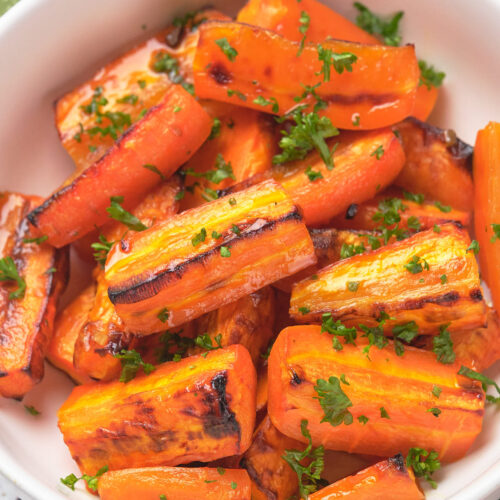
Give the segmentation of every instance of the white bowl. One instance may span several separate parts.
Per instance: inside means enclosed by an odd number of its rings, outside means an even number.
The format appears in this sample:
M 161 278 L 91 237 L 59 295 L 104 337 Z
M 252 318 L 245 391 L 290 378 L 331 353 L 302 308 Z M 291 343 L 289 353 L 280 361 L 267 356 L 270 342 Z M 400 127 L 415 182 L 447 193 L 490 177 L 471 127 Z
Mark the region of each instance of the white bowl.
M 87 77 L 103 63 L 165 25 L 175 16 L 205 5 L 207 0 L 86 0 L 82 2 L 66 0 L 23 0 L 0 19 L 0 188 L 44 195 L 52 191 L 73 169 L 72 163 L 60 144 L 53 122 L 53 100 Z M 446 72 L 447 77 L 432 121 L 439 126 L 454 128 L 462 139 L 473 143 L 476 131 L 490 120 L 500 120 L 500 100 L 498 96 L 500 77 L 500 62 L 497 52 L 500 41 L 500 0 L 414 0 L 365 1 L 373 10 L 389 13 L 404 9 L 406 13 L 402 25 L 405 42 L 416 42 L 418 54 Z M 0 399 L 0 471 L 36 499 L 93 498 L 82 490 L 73 493 L 59 482 L 59 478 L 77 470 L 57 428 L 56 411 L 70 392 L 72 384 L 64 375 L 48 366 L 45 380 L 25 398 L 25 404 L 32 404 L 43 413 L 37 418 L 25 413 L 22 403 Z M 497 500 L 500 495 L 500 413 L 490 406 L 485 415 L 484 430 L 465 459 L 445 467 L 436 475 L 440 487 L 428 494 L 428 499 L 479 500 Z M 235 14 L 243 2 L 234 0 L 215 0 L 210 3 L 230 14 Z M 354 18 L 351 1 L 325 1 L 350 18 Z M 500 382 L 499 363 L 488 373 Z M 76 267 L 76 282 L 83 276 Z

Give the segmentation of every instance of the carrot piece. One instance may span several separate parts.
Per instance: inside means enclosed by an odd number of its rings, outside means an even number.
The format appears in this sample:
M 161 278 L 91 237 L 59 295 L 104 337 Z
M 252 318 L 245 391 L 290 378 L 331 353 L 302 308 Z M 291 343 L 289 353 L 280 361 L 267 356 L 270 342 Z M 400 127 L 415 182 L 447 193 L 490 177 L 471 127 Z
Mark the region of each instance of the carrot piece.
M 179 166 L 190 158 L 209 134 L 211 125 L 209 117 L 196 100 L 178 85 L 170 87 L 159 105 L 149 111 L 143 118 L 127 131 L 105 156 L 89 167 L 68 184 L 59 189 L 28 215 L 30 222 L 44 235 L 48 236 L 48 241 L 58 248 L 75 240 L 108 220 L 106 209 L 110 204 L 110 196 L 124 196 L 124 208 L 129 209 L 136 205 L 148 191 L 160 181 L 160 176 L 143 165 L 152 165 L 165 177 L 169 178 Z
M 421 230 L 429 229 L 437 225 L 453 222 L 458 223 L 463 226 L 469 226 L 471 216 L 469 212 L 453 209 L 449 207 L 444 207 L 429 200 L 425 200 L 421 203 L 405 198 L 401 190 L 390 188 L 370 200 L 358 205 L 351 205 L 345 213 L 337 216 L 331 220 L 331 225 L 340 229 L 373 230 L 381 228 L 382 224 L 380 220 L 374 219 L 375 214 L 380 211 L 380 204 L 389 201 L 397 201 L 403 207 L 398 211 L 401 218 L 399 225 L 400 229 Z M 392 230 L 395 225 L 387 226 Z M 408 219 L 412 227 L 408 228 Z
M 419 488 L 412 470 L 407 469 L 403 455 L 399 454 L 375 464 L 355 474 L 342 479 L 310 495 L 308 500 L 332 500 L 336 498 L 346 498 L 350 500 L 386 500 L 389 494 L 390 500 L 424 500 L 425 496 Z
M 157 500 L 164 497 L 170 500 L 223 500 L 250 500 L 251 496 L 250 480 L 246 471 L 231 469 L 171 467 L 149 467 L 106 472 L 99 480 L 98 490 L 101 500 Z
M 256 401 L 256 409 L 257 413 L 263 411 L 267 406 L 268 385 L 267 364 L 267 358 L 264 363 L 262 363 L 257 372 L 257 378 Z
M 239 466 L 247 470 L 251 480 L 252 494 L 252 500 L 287 500 L 292 497 L 298 487 L 298 477 L 294 470 L 289 466 L 283 458 L 284 453 L 288 449 L 303 451 L 305 447 L 302 443 L 280 433 L 273 425 L 267 414 L 256 430 L 250 447 L 244 454 Z
M 244 108 L 224 103 L 213 101 L 205 101 L 202 105 L 214 121 L 213 133 L 210 137 L 191 159 L 183 166 L 183 171 L 194 173 L 186 176 L 186 188 L 182 203 L 182 210 L 198 206 L 214 198 L 213 191 L 226 188 L 231 185 L 268 170 L 272 162 L 273 155 L 277 152 L 274 122 L 268 115 Z M 203 176 L 220 168 L 221 160 L 230 165 L 232 176 L 213 182 Z
M 350 129 L 373 129 L 393 124 L 412 113 L 419 79 L 419 70 L 413 47 L 387 47 L 379 45 L 362 45 L 349 42 L 330 40 L 323 42 L 323 48 L 338 53 L 350 52 L 358 58 L 352 66 L 352 72 L 346 71 L 339 74 L 332 67 L 330 80 L 326 82 L 319 76 L 322 66 L 316 46 L 307 44 L 298 59 L 299 43 L 285 39 L 270 31 L 243 24 L 228 22 L 208 22 L 200 27 L 200 35 L 194 62 L 194 79 L 196 92 L 199 96 L 262 110 L 262 105 L 255 101 L 276 99 L 279 109 L 274 111 L 271 104 L 266 107 L 266 111 L 283 115 L 298 104 L 293 98 L 303 94 L 305 85 L 313 86 L 322 81 L 316 91 L 317 95 L 327 102 L 327 108 L 319 113 L 329 117 L 336 127 Z M 239 53 L 230 61 L 215 42 L 223 38 Z M 313 104 L 310 95 L 305 102 Z
M 0 258 L 5 264 L 11 259 L 16 272 L 23 284 L 8 280 L 0 282 L 0 396 L 20 399 L 44 377 L 44 359 L 52 332 L 57 303 L 66 286 L 68 275 L 68 249 L 56 250 L 46 243 L 24 242 L 32 238 L 25 216 L 41 199 L 37 197 L 30 197 L 14 193 L 4 192 L 0 194 Z M 11 274 L 5 273 L 9 279 Z
M 305 443 L 301 430 L 301 420 L 306 419 L 314 446 L 322 444 L 328 449 L 383 456 L 390 456 L 400 452 L 406 454 L 411 446 L 437 451 L 442 462 L 451 462 L 464 456 L 481 429 L 484 410 L 484 393 L 477 381 L 467 380 L 457 374 L 460 366 L 457 362 L 450 364 L 438 363 L 434 353 L 411 347 L 406 348 L 403 357 L 396 354 L 391 342 L 384 349 L 372 348 L 367 356 L 365 350 L 366 344 L 359 342 L 355 345 L 340 340 L 343 350 L 332 349 L 332 336 L 314 325 L 290 327 L 281 332 L 273 347 L 269 360 L 269 392 L 268 409 L 272 422 L 281 433 Z M 321 423 L 326 414 L 318 399 L 322 396 L 315 390 L 319 379 L 333 383 L 329 377 L 347 381 L 338 386 L 346 396 L 338 413 L 348 422 L 334 426 L 328 420 Z M 434 384 L 442 389 L 439 399 L 433 395 Z M 428 409 L 437 408 L 441 411 L 437 419 Z M 363 423 L 357 419 L 363 416 L 369 419 Z M 352 424 L 349 417 L 346 411 L 352 415 Z M 322 400 L 326 408 L 328 401 Z
M 498 170 L 500 159 L 500 123 L 490 122 L 486 127 L 478 132 L 474 152 L 474 182 L 475 192 L 474 196 L 476 236 L 481 249 L 478 255 L 482 274 L 491 291 L 495 310 L 500 311 L 500 199 L 499 195 L 500 189 L 500 176 Z
M 243 346 L 235 345 L 227 348 L 213 351 L 206 356 L 193 356 L 177 362 L 164 363 L 149 375 L 138 376 L 127 384 L 117 382 L 88 384 L 76 387 L 58 412 L 59 426 L 65 441 L 82 472 L 92 476 L 106 464 L 110 470 L 159 465 L 177 465 L 194 461 L 207 461 L 242 453 L 250 446 L 255 417 L 255 370 L 247 350 Z
M 363 30 L 350 21 L 331 9 L 316 0 L 303 0 L 299 3 L 295 0 L 249 0 L 245 6 L 238 12 L 237 22 L 254 25 L 271 30 L 290 40 L 300 41 L 304 35 L 298 30 L 301 26 L 300 19 L 302 10 L 306 12 L 310 19 L 305 39 L 310 42 L 321 42 L 329 38 L 368 44 L 381 44 L 376 38 Z
M 273 336 L 274 308 L 274 290 L 270 287 L 266 287 L 243 297 L 235 302 L 226 305 L 199 318 L 195 321 L 197 330 L 200 334 L 208 334 L 214 347 L 220 346 L 224 347 L 234 344 L 240 344 L 247 348 L 256 367 L 262 362 L 261 355 L 265 352 L 270 341 Z M 203 347 L 194 347 L 187 352 L 191 354 L 205 352 Z
M 440 233 L 429 230 L 418 233 L 407 239 L 393 243 L 371 252 L 351 257 L 335 263 L 319 271 L 317 280 L 307 279 L 294 285 L 290 305 L 290 315 L 298 322 L 321 322 L 322 314 L 329 312 L 335 320 L 339 319 L 350 325 L 364 324 L 376 327 L 376 320 L 384 310 L 392 319 L 385 322 L 384 329 L 388 334 L 396 324 L 416 321 L 421 334 L 438 334 L 438 326 L 449 323 L 449 331 L 455 331 L 483 326 L 486 320 L 486 309 L 481 290 L 477 263 L 473 253 L 467 250 L 470 240 L 467 232 L 451 224 L 440 226 Z M 355 290 L 348 283 L 356 283 Z
M 182 213 L 143 232 L 128 235 L 109 252 L 105 273 L 105 278 L 109 286 L 108 294 L 127 329 L 139 334 L 148 334 L 181 324 L 238 299 L 311 264 L 316 260 L 311 240 L 297 208 L 277 183 L 267 181 L 248 189 Z
M 53 365 L 66 373 L 76 382 L 80 384 L 91 382 L 91 378 L 84 372 L 75 367 L 73 363 L 75 344 L 81 329 L 87 320 L 89 312 L 94 303 L 96 288 L 95 284 L 91 284 L 82 291 L 71 303 L 58 313 L 55 320 L 54 327 L 54 332 L 49 345 L 47 353 L 47 358 Z
M 74 161 L 79 172 L 96 162 L 113 146 L 115 139 L 110 133 L 105 133 L 106 127 L 113 122 L 106 116 L 107 112 L 122 114 L 122 118 L 131 120 L 129 126 L 140 119 L 144 111 L 158 105 L 167 91 L 172 85 L 171 77 L 176 83 L 180 80 L 186 84 L 192 84 L 192 62 L 199 32 L 194 27 L 203 19 L 230 19 L 216 10 L 205 10 L 197 13 L 184 27 L 171 25 L 101 68 L 88 80 L 60 98 L 56 103 L 56 126 L 63 145 Z M 167 69 L 159 67 L 155 70 L 155 65 L 162 56 L 168 58 L 171 68 Z M 101 123 L 96 123 L 97 116 L 94 109 L 89 109 L 95 94 L 94 108 L 98 102 L 101 115 Z M 102 127 L 103 133 L 97 132 L 96 126 Z
M 474 188 L 472 178 L 472 148 L 457 138 L 454 132 L 440 129 L 419 121 L 414 118 L 409 118 L 395 127 L 398 131 L 402 140 L 407 162 L 396 180 L 395 184 L 411 192 L 424 194 L 428 199 L 439 201 L 445 205 L 450 205 L 456 209 L 471 212 L 473 208 Z
M 438 96 L 440 90 L 436 87 L 431 85 L 429 89 L 426 85 L 419 85 L 417 92 L 414 109 L 412 115 L 419 120 L 425 122 L 429 117 L 435 106 Z

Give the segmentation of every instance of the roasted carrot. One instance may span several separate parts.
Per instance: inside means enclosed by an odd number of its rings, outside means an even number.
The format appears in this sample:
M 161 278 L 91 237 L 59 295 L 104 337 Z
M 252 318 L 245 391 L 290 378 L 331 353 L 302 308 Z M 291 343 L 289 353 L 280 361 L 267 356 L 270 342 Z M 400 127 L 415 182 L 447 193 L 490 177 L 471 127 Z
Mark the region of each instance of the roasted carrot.
M 87 287 L 67 306 L 56 316 L 53 335 L 50 341 L 47 353 L 47 358 L 53 365 L 66 373 L 76 382 L 81 384 L 91 382 L 91 378 L 84 372 L 76 368 L 73 362 L 75 349 L 75 345 L 81 329 L 87 320 L 89 312 L 93 306 L 95 299 L 96 287 L 94 283 Z
M 322 42 L 328 38 L 335 38 L 341 40 L 370 44 L 379 44 L 378 40 L 336 12 L 316 0 L 303 0 L 299 3 L 295 0 L 249 0 L 245 6 L 239 11 L 237 18 L 238 22 L 254 25 L 271 30 L 290 40 L 299 41 L 303 38 L 303 34 L 299 31 L 301 12 L 305 11 L 309 17 L 308 28 L 306 34 L 306 40 L 310 42 Z
M 438 96 L 439 92 L 438 88 L 432 85 L 428 87 L 425 85 L 419 85 L 417 92 L 414 109 L 411 115 L 424 122 L 428 119 L 435 106 Z
M 383 349 L 371 347 L 367 357 L 366 344 L 358 338 L 355 344 L 341 340 L 342 350 L 332 349 L 332 336 L 317 325 L 290 327 L 281 332 L 273 347 L 269 360 L 269 392 L 268 409 L 272 422 L 281 433 L 305 443 L 301 430 L 301 421 L 306 418 L 314 446 L 321 444 L 330 449 L 389 457 L 399 452 L 406 454 L 412 446 L 437 451 L 442 462 L 450 462 L 463 457 L 481 430 L 484 409 L 484 394 L 479 383 L 456 374 L 461 366 L 457 363 L 445 364 L 437 362 L 434 353 L 411 347 L 406 348 L 403 356 L 397 356 L 391 342 Z M 439 399 L 433 393 L 434 385 L 441 389 Z
M 298 476 L 282 457 L 287 449 L 294 449 L 301 451 L 305 448 L 304 444 L 280 433 L 273 425 L 268 415 L 264 419 L 255 431 L 250 448 L 245 452 L 240 463 L 240 467 L 247 470 L 251 480 L 252 500 L 289 500 L 298 488 Z
M 257 372 L 257 378 L 256 401 L 256 408 L 257 414 L 263 410 L 267 407 L 268 381 L 267 370 L 267 358 L 264 363 L 262 363 Z
M 469 226 L 471 216 L 469 212 L 458 210 L 443 206 L 430 200 L 420 200 L 412 195 L 416 193 L 403 193 L 400 189 L 389 188 L 388 190 L 361 204 L 350 205 L 344 214 L 339 215 L 330 221 L 334 228 L 345 229 L 370 230 L 388 228 L 393 229 L 396 224 L 383 225 L 381 219 L 386 209 L 392 204 L 400 217 L 398 228 L 415 231 L 429 229 L 437 225 L 453 222 L 458 223 L 463 226 Z
M 277 153 L 277 143 L 274 122 L 267 114 L 229 104 L 213 101 L 206 101 L 201 104 L 212 118 L 214 125 L 210 137 L 192 158 L 184 165 L 183 170 L 186 174 L 186 187 L 182 201 L 182 209 L 191 208 L 212 200 L 214 196 L 214 191 L 226 188 L 233 184 L 265 171 L 271 166 L 273 155 Z
M 196 356 L 163 364 L 150 374 L 139 376 L 126 384 L 118 382 L 88 384 L 76 387 L 58 412 L 59 426 L 72 455 L 83 473 L 93 475 L 106 464 L 112 470 L 134 467 L 165 465 L 171 466 L 197 461 L 207 461 L 242 453 L 250 446 L 255 417 L 255 370 L 247 350 L 241 346 L 236 345 L 213 351 L 206 356 Z
M 346 477 L 310 495 L 308 500 L 332 500 L 336 498 L 346 498 L 350 500 L 388 500 L 424 500 L 425 496 L 418 486 L 412 471 L 406 468 L 404 457 L 399 454 L 375 464 L 351 476 Z
M 182 213 L 148 230 L 126 236 L 120 244 L 113 247 L 108 255 L 105 278 L 109 286 L 108 295 L 128 330 L 140 334 L 148 334 L 181 324 L 236 300 L 285 276 L 292 274 L 316 261 L 311 240 L 297 208 L 277 183 L 267 180 L 261 184 Z
M 314 86 L 321 81 L 321 86 L 316 88 L 316 94 L 327 103 L 327 107 L 320 113 L 328 117 L 336 127 L 350 129 L 373 129 L 393 124 L 411 114 L 414 106 L 419 77 L 419 70 L 413 46 L 387 47 L 379 45 L 361 45 L 355 43 L 331 40 L 323 42 L 322 48 L 337 53 L 352 53 L 357 59 L 352 65 L 352 72 L 331 70 L 330 76 L 320 76 L 322 66 L 316 45 L 306 44 L 299 58 L 300 43 L 288 40 L 271 31 L 243 24 L 228 22 L 208 22 L 200 27 L 200 35 L 194 62 L 194 79 L 196 92 L 200 97 L 234 103 L 262 111 L 262 100 L 269 102 L 266 111 L 282 115 L 298 105 L 294 98 L 302 96 L 305 86 Z M 215 42 L 224 38 L 238 54 L 230 60 Z M 309 95 L 304 102 L 311 105 L 314 101 Z
M 472 178 L 472 148 L 460 140 L 452 130 L 443 130 L 420 121 L 414 118 L 409 118 L 395 127 L 401 138 L 406 157 L 406 162 L 401 172 L 396 180 L 395 184 L 410 192 L 424 194 L 426 198 L 440 202 L 456 209 L 471 212 L 473 208 L 474 188 Z
M 42 240 L 33 241 L 33 236 L 29 231 L 26 215 L 41 199 L 37 197 L 30 197 L 14 193 L 4 192 L 0 194 L 0 378 L 0 396 L 20 399 L 42 379 L 44 372 L 44 359 L 51 336 L 58 299 L 65 288 L 68 276 L 68 254 L 67 249 L 56 250 Z
M 246 471 L 241 470 L 199 467 L 201 468 L 171 467 L 149 467 L 145 468 L 129 469 L 107 472 L 99 479 L 98 490 L 101 500 L 157 500 L 163 498 L 175 500 L 251 500 L 250 480 Z
M 500 123 L 490 122 L 486 127 L 478 132 L 474 152 L 474 187 L 475 227 L 477 240 L 480 246 L 479 257 L 482 275 L 491 290 L 493 302 L 496 310 L 500 311 L 500 180 L 500 175 L 498 171 L 498 167 L 500 160 Z
M 342 260 L 319 271 L 315 280 L 307 279 L 296 284 L 293 289 L 290 305 L 290 313 L 295 320 L 302 323 L 320 321 L 323 313 L 331 313 L 334 320 L 340 320 L 350 325 L 364 324 L 376 327 L 376 320 L 383 311 L 391 317 L 384 325 L 385 332 L 390 332 L 395 324 L 416 321 L 420 334 L 438 334 L 440 325 L 448 324 L 449 332 L 483 326 L 486 320 L 486 309 L 481 289 L 477 263 L 473 253 L 467 249 L 471 240 L 465 230 L 458 228 L 453 224 L 441 225 L 439 234 L 432 230 L 422 231 L 407 239 L 390 244 L 374 251 Z
M 170 87 L 159 105 L 153 108 L 115 143 L 106 155 L 85 170 L 68 184 L 61 187 L 28 215 L 30 221 L 48 240 L 53 246 L 60 247 L 75 240 L 108 220 L 106 209 L 110 204 L 110 197 L 124 197 L 123 203 L 126 210 L 134 207 L 160 179 L 160 175 L 169 178 L 177 168 L 191 157 L 210 133 L 211 120 L 196 100 L 178 85 Z M 153 166 L 158 172 L 152 171 L 144 166 Z
M 145 111 L 159 104 L 168 89 L 175 83 L 180 83 L 187 87 L 192 85 L 192 62 L 197 42 L 198 33 L 196 26 L 205 19 L 229 19 L 225 15 L 213 10 L 205 10 L 197 13 L 183 25 L 179 23 L 170 26 L 101 68 L 88 80 L 60 98 L 56 104 L 56 126 L 63 145 L 74 161 L 79 172 L 96 162 L 113 146 L 116 138 L 114 134 L 138 121 Z
M 274 290 L 270 287 L 266 287 L 243 297 L 235 302 L 226 305 L 199 318 L 195 321 L 198 334 L 208 335 L 213 346 L 220 346 L 224 347 L 234 344 L 240 344 L 247 348 L 255 365 L 259 366 L 262 360 L 261 354 L 264 354 L 273 335 L 274 312 L 275 308 L 274 299 Z M 203 347 L 198 346 L 190 349 L 189 354 L 197 353 L 205 351 Z

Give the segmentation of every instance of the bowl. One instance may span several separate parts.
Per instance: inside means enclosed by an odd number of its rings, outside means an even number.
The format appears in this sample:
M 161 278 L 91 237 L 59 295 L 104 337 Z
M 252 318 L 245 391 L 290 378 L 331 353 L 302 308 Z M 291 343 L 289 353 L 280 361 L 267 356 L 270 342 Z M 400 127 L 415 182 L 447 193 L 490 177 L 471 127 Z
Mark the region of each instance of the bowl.
M 73 171 L 72 162 L 60 144 L 54 124 L 53 101 L 91 75 L 101 65 L 163 27 L 176 16 L 203 6 L 207 0 L 87 0 L 83 3 L 64 0 L 23 0 L 0 19 L 0 109 L 3 117 L 0 123 L 0 188 L 46 196 Z M 404 42 L 416 42 L 418 55 L 446 72 L 447 77 L 431 122 L 444 128 L 453 128 L 462 139 L 473 143 L 476 131 L 490 120 L 500 120 L 500 100 L 497 95 L 500 70 L 497 48 L 500 44 L 500 0 L 421 0 L 417 2 L 408 0 L 364 0 L 375 12 L 388 13 L 405 10 L 402 26 Z M 93 498 L 82 489 L 72 492 L 60 483 L 59 478 L 77 470 L 57 428 L 56 412 L 74 386 L 65 375 L 47 365 L 45 379 L 21 403 L 0 398 L 0 471 L 27 493 L 40 500 Z M 445 466 L 436 476 L 439 486 L 437 490 L 426 490 L 428 500 L 497 500 L 500 496 L 500 412 L 489 404 L 484 421 L 484 429 L 467 456 L 459 462 Z M 66 302 L 85 278 L 85 266 L 75 258 L 72 264 L 72 283 L 65 297 Z M 215 7 L 234 15 L 244 2 L 237 0 L 213 0 Z M 355 16 L 351 1 L 324 1 L 352 20 Z M 33 405 L 42 412 L 37 418 L 25 412 L 23 404 Z M 500 383 L 500 363 L 487 372 Z M 345 467 L 347 460 L 345 455 L 337 454 L 338 468 Z

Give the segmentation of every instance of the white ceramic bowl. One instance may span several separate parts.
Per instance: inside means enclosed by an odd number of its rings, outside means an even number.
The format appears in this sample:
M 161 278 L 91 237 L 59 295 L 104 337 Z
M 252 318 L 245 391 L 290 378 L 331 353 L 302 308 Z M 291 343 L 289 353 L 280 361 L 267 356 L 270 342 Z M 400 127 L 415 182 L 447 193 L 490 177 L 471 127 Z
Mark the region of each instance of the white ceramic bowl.
M 0 19 L 0 188 L 45 195 L 52 191 L 73 169 L 71 161 L 60 144 L 53 122 L 53 101 L 88 76 L 103 63 L 168 23 L 173 17 L 206 4 L 205 0 L 23 0 Z M 454 128 L 462 139 L 473 143 L 476 131 L 490 120 L 500 120 L 500 100 L 498 94 L 500 78 L 500 61 L 497 52 L 500 41 L 500 0 L 415 0 L 364 0 L 375 11 L 390 13 L 401 9 L 406 12 L 402 25 L 405 42 L 416 42 L 419 56 L 428 60 L 448 74 L 432 121 L 439 126 Z M 25 398 L 25 404 L 32 404 L 43 413 L 36 418 L 26 413 L 21 403 L 0 399 L 0 471 L 35 498 L 41 500 L 92 498 L 83 491 L 72 492 L 60 484 L 59 478 L 71 472 L 78 472 L 56 426 L 56 411 L 70 392 L 72 384 L 64 375 L 48 366 L 45 380 Z M 486 410 L 484 430 L 465 459 L 445 467 L 436 475 L 440 488 L 427 494 L 429 499 L 478 500 L 497 500 L 500 496 L 500 413 L 491 407 Z M 243 2 L 239 0 L 215 0 L 210 3 L 230 14 L 235 14 Z M 349 17 L 354 18 L 351 1 L 324 1 Z M 73 267 L 73 282 L 81 282 L 83 274 L 77 263 Z M 500 382 L 499 363 L 488 373 Z

